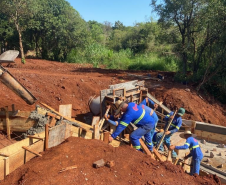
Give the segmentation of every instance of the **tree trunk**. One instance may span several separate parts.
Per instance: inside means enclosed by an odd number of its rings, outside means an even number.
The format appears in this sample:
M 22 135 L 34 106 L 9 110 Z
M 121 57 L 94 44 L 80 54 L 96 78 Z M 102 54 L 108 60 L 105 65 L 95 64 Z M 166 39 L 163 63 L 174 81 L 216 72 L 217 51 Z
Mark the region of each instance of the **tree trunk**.
M 19 42 L 21 54 L 21 61 L 24 65 L 26 63 L 25 58 L 23 47 L 22 38 L 22 32 L 20 28 L 19 24 L 15 18 L 14 21 L 16 28 L 18 32 L 19 38 Z
M 26 63 L 25 58 L 23 47 L 22 39 L 22 35 L 20 30 L 18 30 L 19 38 L 19 42 L 21 54 L 21 61 L 24 65 Z

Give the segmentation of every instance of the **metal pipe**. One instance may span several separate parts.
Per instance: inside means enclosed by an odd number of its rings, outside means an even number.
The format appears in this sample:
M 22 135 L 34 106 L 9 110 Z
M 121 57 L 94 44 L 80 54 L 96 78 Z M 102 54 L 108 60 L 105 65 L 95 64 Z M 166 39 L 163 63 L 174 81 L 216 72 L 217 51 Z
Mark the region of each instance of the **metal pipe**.
M 4 84 L 16 94 L 23 99 L 26 103 L 30 105 L 34 104 L 37 99 L 18 81 L 15 79 L 13 75 L 9 73 L 6 69 L 1 66 L 0 67 L 0 81 Z

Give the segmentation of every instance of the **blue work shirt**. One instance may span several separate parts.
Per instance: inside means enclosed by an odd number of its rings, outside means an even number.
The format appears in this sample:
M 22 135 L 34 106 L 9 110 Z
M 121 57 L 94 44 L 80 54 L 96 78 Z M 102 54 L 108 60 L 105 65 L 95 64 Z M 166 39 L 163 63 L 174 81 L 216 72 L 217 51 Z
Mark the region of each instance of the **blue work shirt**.
M 138 127 L 140 127 L 144 125 L 150 125 L 150 127 L 154 128 L 155 124 L 155 121 L 148 113 L 147 114 L 143 108 L 132 102 L 131 102 L 127 104 L 129 105 L 128 106 L 126 111 L 122 116 L 120 120 L 120 122 L 115 131 L 111 136 L 115 139 L 130 123 L 130 122 L 135 124 Z
M 172 133 L 170 134 L 172 134 L 178 131 L 180 128 L 182 124 L 182 119 L 179 115 L 179 118 L 176 114 L 168 130 Z M 174 113 L 175 112 L 171 112 L 163 119 L 167 122 L 164 129 L 166 129 L 168 121 L 169 121 L 171 115 L 172 116 Z
M 155 122 L 155 127 L 158 122 L 158 117 L 154 110 L 146 105 L 146 99 L 145 99 L 138 105 L 141 106 L 144 110 L 145 108 L 145 110 L 150 116 L 154 118 Z
M 203 154 L 200 148 L 199 144 L 197 140 L 191 136 L 192 137 L 189 137 L 186 141 L 186 143 L 182 146 L 177 146 L 174 148 L 178 150 L 183 149 L 188 149 L 188 148 L 190 149 L 190 153 L 189 153 L 188 157 L 191 157 L 192 156 L 194 160 L 197 159 L 198 159 L 202 160 L 203 156 Z

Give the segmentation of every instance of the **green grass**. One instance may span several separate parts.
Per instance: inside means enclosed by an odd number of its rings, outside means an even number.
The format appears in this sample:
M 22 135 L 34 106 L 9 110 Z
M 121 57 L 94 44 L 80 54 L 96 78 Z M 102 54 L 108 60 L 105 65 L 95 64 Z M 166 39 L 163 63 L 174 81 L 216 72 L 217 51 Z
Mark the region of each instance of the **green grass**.
M 125 69 L 134 70 L 150 70 L 171 71 L 177 71 L 178 67 L 178 63 L 177 59 L 173 56 L 163 56 L 157 53 L 140 54 L 135 56 L 133 55 L 132 51 L 128 49 L 124 50 L 120 50 L 119 52 L 115 52 L 112 50 L 110 50 L 103 46 L 99 44 L 93 44 L 83 49 L 85 50 L 79 50 L 73 49 L 70 53 L 67 58 L 67 62 L 72 63 L 88 63 L 93 64 L 94 67 L 98 67 L 105 64 L 106 68 L 113 69 L 120 69 L 127 70 Z

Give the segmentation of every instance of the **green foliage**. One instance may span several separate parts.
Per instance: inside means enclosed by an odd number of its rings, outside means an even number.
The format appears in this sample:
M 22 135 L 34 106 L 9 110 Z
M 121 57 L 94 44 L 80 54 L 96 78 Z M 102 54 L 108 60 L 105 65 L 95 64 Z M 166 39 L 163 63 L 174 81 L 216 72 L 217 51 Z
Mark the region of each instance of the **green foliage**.
M 150 53 L 149 55 L 144 55 L 138 56 L 133 59 L 133 63 L 129 65 L 128 69 L 139 70 L 152 70 L 169 71 L 177 71 L 178 69 L 178 64 L 177 66 L 178 60 L 178 59 L 174 57 L 170 56 L 160 56 L 154 53 Z

